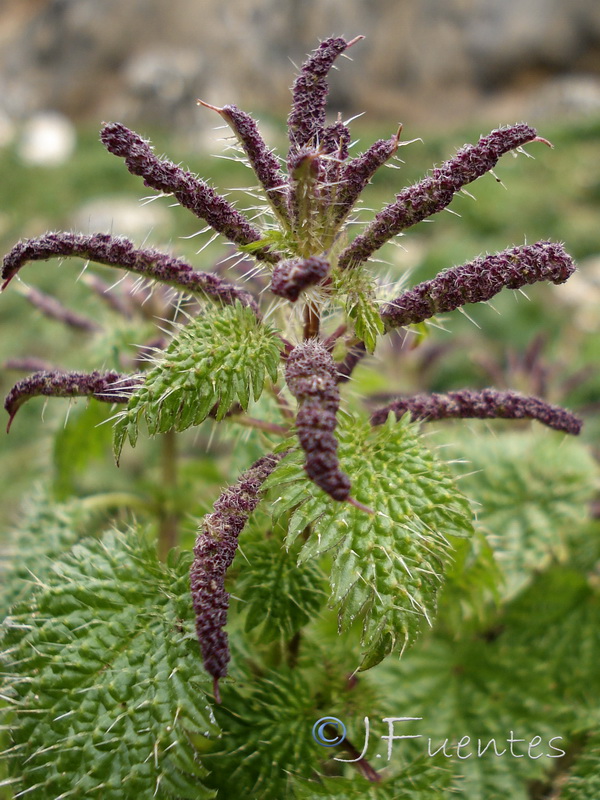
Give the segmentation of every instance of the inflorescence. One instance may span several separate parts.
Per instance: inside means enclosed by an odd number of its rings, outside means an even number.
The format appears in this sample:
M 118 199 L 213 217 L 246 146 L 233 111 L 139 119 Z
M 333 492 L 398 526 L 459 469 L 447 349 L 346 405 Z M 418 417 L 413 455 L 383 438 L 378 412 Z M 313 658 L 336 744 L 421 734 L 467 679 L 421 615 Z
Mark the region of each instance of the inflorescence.
M 350 293 L 345 276 L 357 276 L 378 249 L 408 228 L 448 207 L 457 192 L 495 167 L 501 156 L 533 142 L 545 143 L 529 125 L 519 124 L 499 129 L 463 148 L 422 180 L 402 190 L 352 241 L 347 241 L 347 226 L 359 197 L 377 169 L 393 158 L 400 144 L 401 128 L 389 139 L 377 141 L 360 156 L 349 158 L 350 130 L 340 118 L 326 125 L 327 75 L 337 57 L 361 39 L 328 38 L 306 59 L 294 84 L 292 109 L 288 119 L 289 150 L 283 162 L 266 145 L 253 118 L 232 104 L 220 108 L 198 101 L 219 114 L 231 128 L 248 164 L 252 167 L 266 202 L 258 225 L 196 175 L 157 156 L 148 141 L 118 122 L 103 125 L 101 142 L 152 190 L 171 196 L 271 274 L 270 290 L 280 303 L 300 304 L 304 311 L 301 334 L 295 327 L 299 316 L 291 313 L 282 348 L 287 388 L 297 402 L 296 431 L 308 476 L 337 502 L 351 502 L 351 478 L 342 471 L 337 459 L 336 418 L 340 402 L 339 384 L 345 383 L 367 350 L 349 314 L 334 335 L 321 336 L 321 312 L 337 294 Z M 472 303 L 488 301 L 504 288 L 516 290 L 538 281 L 565 282 L 575 269 L 571 259 L 560 244 L 545 241 L 508 249 L 447 270 L 376 309 L 381 331 L 412 325 Z M 232 488 L 226 489 L 202 524 L 195 549 L 191 578 L 198 636 L 206 669 L 213 675 L 218 696 L 217 681 L 226 675 L 229 656 L 224 630 L 228 603 L 224 580 L 237 546 L 237 538 L 260 499 L 260 487 L 281 456 L 268 455 L 256 462 Z M 130 272 L 140 277 L 168 285 L 184 296 L 227 305 L 238 303 L 251 309 L 260 324 L 262 316 L 258 300 L 250 292 L 211 273 L 197 271 L 182 259 L 152 249 L 138 248 L 125 238 L 102 233 L 84 234 L 57 232 L 19 242 L 3 259 L 3 290 L 27 262 L 74 256 Z M 576 435 L 582 424 L 571 413 L 535 397 L 488 389 L 399 398 L 371 414 L 372 425 L 382 424 L 391 412 L 398 418 L 407 412 L 415 419 L 480 418 L 535 419 L 552 428 Z M 143 379 L 143 374 L 98 373 L 87 374 L 42 370 L 17 383 L 5 400 L 11 423 L 20 405 L 33 396 L 91 396 L 110 403 L 127 403 Z M 65 322 L 86 329 L 82 321 L 40 298 L 36 300 Z M 346 357 L 338 362 L 332 356 L 333 346 L 345 335 Z M 97 327 L 91 320 L 87 330 L 92 334 Z

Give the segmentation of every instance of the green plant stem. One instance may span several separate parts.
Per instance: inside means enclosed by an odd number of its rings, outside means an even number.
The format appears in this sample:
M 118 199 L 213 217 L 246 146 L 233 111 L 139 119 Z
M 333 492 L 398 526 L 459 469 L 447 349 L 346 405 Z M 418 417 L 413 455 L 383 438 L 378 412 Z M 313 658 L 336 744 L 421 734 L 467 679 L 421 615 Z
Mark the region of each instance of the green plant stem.
M 291 639 L 286 643 L 288 668 L 295 669 L 297 665 L 301 641 L 301 631 L 297 631 Z
M 158 551 L 160 559 L 165 560 L 169 551 L 177 545 L 179 536 L 179 515 L 174 506 L 174 497 L 177 486 L 177 447 L 175 430 L 165 432 L 161 438 L 161 487 L 164 493 L 159 513 Z

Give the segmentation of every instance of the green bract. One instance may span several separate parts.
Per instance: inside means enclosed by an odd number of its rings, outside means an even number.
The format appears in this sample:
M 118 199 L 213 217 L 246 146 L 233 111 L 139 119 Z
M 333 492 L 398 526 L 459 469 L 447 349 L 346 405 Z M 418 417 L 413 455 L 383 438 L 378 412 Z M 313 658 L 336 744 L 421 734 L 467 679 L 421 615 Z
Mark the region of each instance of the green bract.
M 227 307 L 209 307 L 199 316 L 194 318 L 185 326 L 180 327 L 167 349 L 157 357 L 153 366 L 146 374 L 144 383 L 131 398 L 125 410 L 119 415 L 114 432 L 114 452 L 118 460 L 126 437 L 134 447 L 137 440 L 140 417 L 145 420 L 150 436 L 172 430 L 181 431 L 204 421 L 213 410 L 217 420 L 221 420 L 237 401 L 245 411 L 252 397 L 256 401 L 262 393 L 266 376 L 276 381 L 281 349 L 281 341 L 270 326 L 258 321 L 252 310 L 237 303 Z
M 268 480 L 267 485 L 278 489 L 281 495 L 272 505 L 275 514 L 291 511 L 287 539 L 288 547 L 305 529 L 311 532 L 300 553 L 300 564 L 332 550 L 333 562 L 331 574 L 332 602 L 339 606 L 340 627 L 346 630 L 359 616 L 364 618 L 362 670 L 375 665 L 398 645 L 403 648 L 415 638 L 424 619 L 431 623 L 436 607 L 436 597 L 452 547 L 447 536 L 467 536 L 472 530 L 469 502 L 456 488 L 445 466 L 421 442 L 417 427 L 405 417 L 398 423 L 390 416 L 386 424 L 374 429 L 365 420 L 347 417 L 338 428 L 340 464 L 343 470 L 354 476 L 353 497 L 375 511 L 372 516 L 349 504 L 335 503 L 306 476 L 299 453 L 288 456 Z

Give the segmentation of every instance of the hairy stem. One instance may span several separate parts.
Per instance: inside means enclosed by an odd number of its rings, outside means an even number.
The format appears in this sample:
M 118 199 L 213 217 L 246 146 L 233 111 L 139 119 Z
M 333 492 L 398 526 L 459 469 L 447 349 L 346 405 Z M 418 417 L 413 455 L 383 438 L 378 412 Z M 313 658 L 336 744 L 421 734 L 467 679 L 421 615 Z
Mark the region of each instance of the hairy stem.
M 304 340 L 315 339 L 318 337 L 320 328 L 320 316 L 318 310 L 309 302 L 305 304 L 304 315 L 304 332 L 303 336 Z

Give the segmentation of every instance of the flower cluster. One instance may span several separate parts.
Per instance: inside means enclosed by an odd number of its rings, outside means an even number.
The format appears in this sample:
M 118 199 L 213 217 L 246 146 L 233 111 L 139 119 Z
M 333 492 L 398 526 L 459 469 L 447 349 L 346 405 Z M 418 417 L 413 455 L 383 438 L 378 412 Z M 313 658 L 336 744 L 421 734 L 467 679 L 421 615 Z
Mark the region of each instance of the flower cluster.
M 233 105 L 218 107 L 199 102 L 219 114 L 230 127 L 262 190 L 266 206 L 252 220 L 199 177 L 156 155 L 148 141 L 118 122 L 105 124 L 99 137 L 109 152 L 123 159 L 128 169 L 153 190 L 171 196 L 271 274 L 270 291 L 278 300 L 273 309 L 283 316 L 288 303 L 302 305 L 304 317 L 289 313 L 278 339 L 288 392 L 297 402 L 295 428 L 309 478 L 336 502 L 349 502 L 369 512 L 351 497 L 351 478 L 341 470 L 337 455 L 336 418 L 340 403 L 339 384 L 348 381 L 356 364 L 371 350 L 354 307 L 326 339 L 321 330 L 323 310 L 339 309 L 356 288 L 355 280 L 373 254 L 397 234 L 448 207 L 457 192 L 495 167 L 501 156 L 532 142 L 546 142 L 526 123 L 501 128 L 462 149 L 420 181 L 402 190 L 393 202 L 383 208 L 353 241 L 347 241 L 347 227 L 357 200 L 377 169 L 393 158 L 400 144 L 401 127 L 390 139 L 381 139 L 355 158 L 349 158 L 350 130 L 340 118 L 326 125 L 327 75 L 335 60 L 363 37 L 351 40 L 328 38 L 307 58 L 293 86 L 292 110 L 288 118 L 289 151 L 282 161 L 266 146 L 252 117 Z M 360 296 L 377 334 L 420 322 L 470 303 L 488 301 L 505 287 L 514 290 L 539 281 L 564 282 L 575 266 L 561 245 L 544 241 L 481 257 L 408 290 L 378 310 L 370 283 Z M 166 284 L 182 295 L 235 308 L 240 304 L 259 326 L 264 322 L 259 301 L 248 291 L 212 273 L 197 271 L 182 259 L 150 249 L 138 248 L 125 238 L 101 233 L 84 234 L 57 232 L 20 242 L 5 256 L 2 268 L 3 290 L 27 262 L 74 256 L 130 272 L 141 278 Z M 206 668 L 217 681 L 226 674 L 229 657 L 224 630 L 229 599 L 223 583 L 241 531 L 259 501 L 261 486 L 280 456 L 266 456 L 255 463 L 234 486 L 224 492 L 202 524 L 194 552 L 191 580 L 198 635 Z M 401 398 L 372 414 L 372 425 L 381 424 L 391 412 L 423 420 L 462 417 L 534 419 L 555 429 L 576 434 L 581 424 L 573 415 L 534 397 L 487 390 Z M 125 403 L 139 388 L 144 375 L 95 372 L 91 374 L 40 371 L 17 384 L 5 402 L 11 420 L 24 401 L 39 394 L 63 397 L 90 396 L 100 400 Z M 286 436 L 293 432 L 294 415 L 284 391 L 274 381 L 271 388 L 283 409 L 286 426 L 248 418 L 245 423 Z M 185 406 L 197 402 L 200 371 L 180 374 L 182 387 L 173 418 L 192 419 Z M 225 392 L 229 409 L 236 391 L 248 398 L 243 380 L 238 388 L 232 370 L 228 387 L 218 386 L 219 373 L 203 364 L 216 397 Z M 37 300 L 65 322 L 93 332 L 95 328 L 45 300 Z M 331 354 L 345 346 L 346 355 L 336 362 Z M 237 421 L 248 405 L 242 401 Z M 177 356 L 187 367 L 186 352 Z

